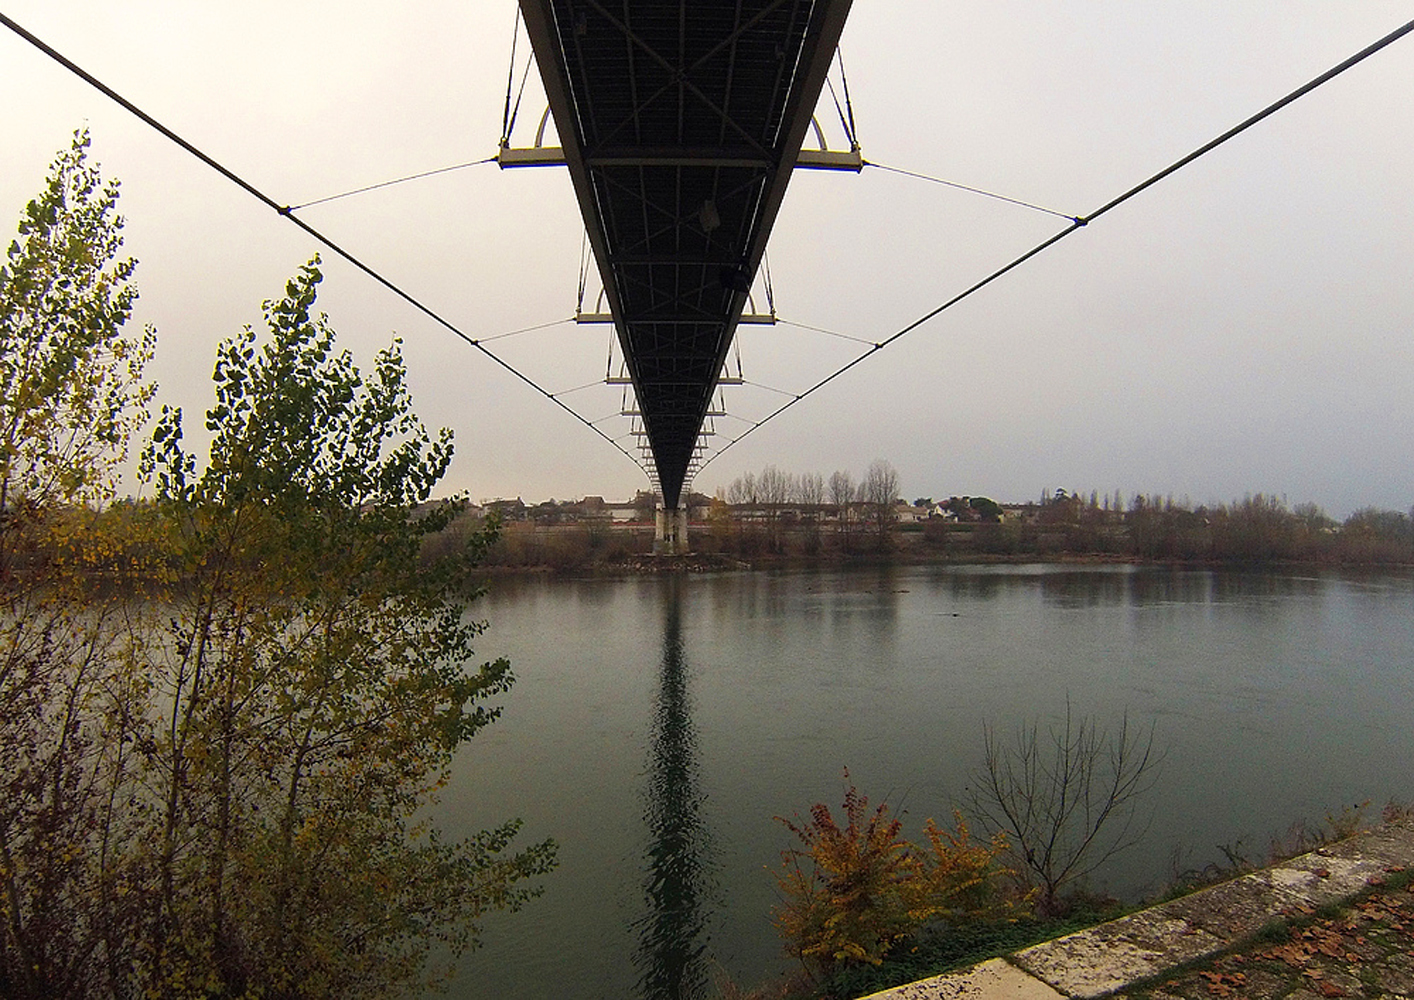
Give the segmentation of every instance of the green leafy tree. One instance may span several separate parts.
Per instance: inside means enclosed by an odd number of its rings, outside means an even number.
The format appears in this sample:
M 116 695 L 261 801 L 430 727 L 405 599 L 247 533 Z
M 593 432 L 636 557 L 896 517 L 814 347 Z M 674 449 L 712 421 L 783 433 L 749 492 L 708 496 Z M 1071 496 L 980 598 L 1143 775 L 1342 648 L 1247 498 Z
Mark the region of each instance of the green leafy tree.
M 505 659 L 466 669 L 482 624 L 464 619 L 466 571 L 490 539 L 484 532 L 457 558 L 433 563 L 419 557 L 424 543 L 462 510 L 460 501 L 427 502 L 452 456 L 449 431 L 431 438 L 413 414 L 396 341 L 363 377 L 315 307 L 317 258 L 288 283 L 285 297 L 266 304 L 267 341 L 250 330 L 221 346 L 215 368 L 216 404 L 206 416 L 213 439 L 204 471 L 182 449 L 180 412 L 163 411 L 144 465 L 172 519 L 170 544 L 179 583 L 145 624 L 132 648 L 133 669 L 152 679 L 156 712 L 143 721 L 141 783 L 148 792 L 150 838 L 134 864 L 150 895 L 138 940 L 136 966 L 143 989 L 163 995 L 329 997 L 396 995 L 426 984 L 429 949 L 439 942 L 455 953 L 475 943 L 480 918 L 489 910 L 517 907 L 534 892 L 523 883 L 553 865 L 552 842 L 511 851 L 518 825 L 513 821 L 462 842 L 445 843 L 417 817 L 445 780 L 453 752 L 500 713 L 486 702 L 508 690 L 512 677 Z
M 137 293 L 131 281 L 136 262 L 120 258 L 122 221 L 116 212 L 118 189 L 88 159 L 89 135 L 80 131 L 52 163 L 44 190 L 27 205 L 0 267 L 0 994 L 9 997 L 92 996 L 107 920 L 121 920 L 126 911 L 120 899 L 104 912 L 94 904 L 101 894 L 102 814 L 111 804 L 101 780 L 107 766 L 108 711 L 126 683 L 112 657 L 117 603 L 92 570 L 112 566 L 112 536 L 94 526 L 99 506 L 109 500 L 132 433 L 144 420 L 154 387 L 142 378 L 153 348 L 152 331 L 133 337 L 123 332 Z
M 0 497 L 0 508 L 21 515 L 66 504 L 103 501 L 111 494 L 114 471 L 126 456 L 129 436 L 144 420 L 154 387 L 143 382 L 143 368 L 152 355 L 155 335 L 149 330 L 135 339 L 122 334 L 138 292 L 130 281 L 137 262 L 120 258 L 122 219 L 116 214 L 117 182 L 103 183 L 98 167 L 88 162 L 89 135 L 81 131 L 52 164 L 45 191 L 28 204 L 0 271 Z
M 491 538 L 484 531 L 444 558 L 428 560 L 424 543 L 462 510 L 459 502 L 428 502 L 451 457 L 450 434 L 429 436 L 413 414 L 396 343 L 365 377 L 313 309 L 320 273 L 310 264 L 267 309 L 268 339 L 248 331 L 221 347 L 215 373 L 217 403 L 206 415 L 213 442 L 204 468 L 182 450 L 180 413 L 164 412 L 142 461 L 157 497 L 103 508 L 153 390 L 142 378 L 154 335 L 123 336 L 135 296 L 132 261 L 121 260 L 117 192 L 88 161 L 84 133 L 54 163 L 45 192 L 28 205 L 0 272 L 0 997 L 382 997 L 416 992 L 439 977 L 427 960 L 472 946 L 485 913 L 520 906 L 553 863 L 552 842 L 516 848 L 517 823 L 506 823 L 459 842 L 446 842 L 422 819 L 459 745 L 494 719 L 512 676 L 504 660 L 467 668 L 481 624 L 465 619 L 467 570 Z
M 968 502 L 971 510 L 975 512 L 980 521 L 990 523 L 1000 523 L 1004 515 L 1004 510 L 998 503 L 987 497 L 971 497 Z

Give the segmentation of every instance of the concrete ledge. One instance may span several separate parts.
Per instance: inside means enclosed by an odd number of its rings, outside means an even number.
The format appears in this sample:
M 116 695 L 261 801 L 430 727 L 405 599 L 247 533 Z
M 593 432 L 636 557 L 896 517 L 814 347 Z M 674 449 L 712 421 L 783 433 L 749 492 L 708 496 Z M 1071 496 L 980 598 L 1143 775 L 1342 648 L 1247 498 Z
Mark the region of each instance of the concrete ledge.
M 1023 969 L 1070 997 L 1097 997 L 1114 991 L 1136 981 L 1151 978 L 1172 967 L 1222 950 L 1225 941 L 1159 909 L 1149 909 L 1024 950 L 1012 958 Z
M 1274 885 L 1264 872 L 1243 876 L 1162 905 L 1157 908 L 1174 918 L 1208 932 L 1228 946 L 1257 934 L 1278 915 L 1280 910 L 1301 903 L 1298 896 L 1285 892 Z
M 1063 995 L 1002 959 L 993 959 L 969 969 L 926 979 L 871 995 L 867 1000 L 1063 1000 Z
M 1389 823 L 1334 845 L 1169 902 L 972 967 L 872 994 L 867 1000 L 1054 1000 L 1058 997 L 1089 998 L 1110 994 L 1189 962 L 1221 952 L 1251 938 L 1273 919 L 1350 899 L 1391 872 L 1414 866 L 1414 824 Z

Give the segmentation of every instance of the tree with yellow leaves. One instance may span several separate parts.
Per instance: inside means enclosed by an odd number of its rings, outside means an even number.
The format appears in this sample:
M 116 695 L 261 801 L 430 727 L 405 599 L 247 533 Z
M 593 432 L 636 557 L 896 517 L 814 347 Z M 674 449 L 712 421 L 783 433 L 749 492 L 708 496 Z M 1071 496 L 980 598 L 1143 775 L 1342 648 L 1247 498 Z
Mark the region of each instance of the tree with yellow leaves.
M 870 811 L 868 798 L 857 791 L 845 771 L 844 823 L 843 827 L 823 802 L 811 807 L 809 819 L 778 819 L 802 844 L 782 852 L 777 881 L 782 900 L 775 912 L 775 922 L 791 953 L 809 970 L 829 974 L 852 965 L 880 964 L 894 946 L 927 925 L 1015 919 L 1022 912 L 1002 885 L 1010 873 L 997 862 L 1007 845 L 1000 835 L 984 841 L 973 840 L 960 813 L 954 815 L 955 827 L 948 831 L 929 819 L 925 825 L 928 847 L 919 847 L 902 837 L 902 822 L 884 802 Z
M 142 787 L 153 790 L 142 876 L 150 890 L 135 964 L 145 987 L 168 996 L 189 988 L 220 996 L 354 997 L 399 995 L 426 986 L 424 965 L 434 942 L 457 952 L 474 942 L 480 918 L 488 910 L 516 907 L 533 893 L 520 883 L 551 868 L 555 849 L 549 841 L 510 851 L 519 824 L 510 822 L 460 843 L 444 843 L 417 819 L 447 775 L 453 751 L 500 714 L 487 701 L 507 692 L 512 678 L 505 659 L 467 668 L 483 624 L 465 619 L 468 571 L 491 538 L 477 535 L 467 549 L 429 566 L 422 545 L 464 509 L 459 501 L 428 502 L 452 455 L 450 431 L 432 438 L 413 414 L 397 343 L 380 353 L 370 374 L 361 374 L 314 306 L 321 276 L 315 259 L 290 280 L 283 297 L 266 303 L 267 336 L 248 330 L 220 346 L 215 371 L 216 402 L 205 422 L 214 436 L 203 471 L 181 447 L 180 414 L 165 412 L 143 461 L 171 521 L 177 585 L 152 615 L 132 653 L 136 671 L 153 679 L 161 715 L 145 719 Z
M 469 570 L 491 539 L 486 533 L 429 564 L 423 544 L 462 510 L 461 502 L 429 500 L 452 455 L 449 431 L 430 436 L 414 415 L 396 342 L 363 374 L 314 308 L 321 273 L 311 261 L 266 308 L 267 334 L 247 330 L 220 346 L 214 377 L 217 404 L 205 415 L 213 444 L 204 464 L 182 449 L 181 413 L 164 409 L 140 465 L 156 496 L 101 511 L 153 391 L 141 378 L 154 336 L 123 337 L 134 296 L 131 261 L 120 261 L 115 185 L 102 183 L 82 133 L 56 161 L 45 193 L 29 205 L 0 275 L 0 772 L 0 998 L 337 998 L 418 995 L 443 975 L 428 960 L 473 946 L 486 913 L 520 906 L 555 861 L 552 841 L 516 847 L 517 821 L 505 822 L 459 842 L 443 841 L 424 819 L 458 747 L 494 719 L 513 678 L 504 659 L 474 666 L 472 642 L 485 626 L 465 616 Z
M 0 993 L 6 996 L 82 996 L 103 934 L 91 903 L 99 889 L 98 867 L 90 862 L 105 849 L 99 833 L 105 792 L 101 782 L 107 709 L 125 684 L 111 655 L 116 633 L 109 627 L 114 606 L 83 567 L 106 557 L 104 537 L 90 530 L 96 509 L 110 499 L 132 433 L 144 420 L 154 388 L 142 379 L 155 342 L 152 330 L 130 337 L 124 332 L 137 292 L 131 281 L 136 262 L 120 257 L 122 220 L 116 213 L 117 188 L 88 159 L 89 136 L 81 131 L 52 164 L 44 191 L 27 205 L 0 269 Z

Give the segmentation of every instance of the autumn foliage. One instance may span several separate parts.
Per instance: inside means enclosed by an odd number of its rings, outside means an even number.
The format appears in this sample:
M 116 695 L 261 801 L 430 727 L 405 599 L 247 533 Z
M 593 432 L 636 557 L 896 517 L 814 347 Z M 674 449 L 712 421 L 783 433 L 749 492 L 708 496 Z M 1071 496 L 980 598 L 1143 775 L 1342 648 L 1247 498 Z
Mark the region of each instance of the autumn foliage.
M 30 204 L 0 273 L 0 996 L 7 999 L 258 998 L 284 999 L 416 996 L 444 980 L 450 959 L 474 944 L 486 913 L 519 907 L 554 863 L 553 841 L 517 846 L 519 824 L 511 819 L 460 840 L 442 839 L 426 818 L 458 747 L 496 719 L 513 676 L 505 659 L 475 664 L 472 645 L 485 626 L 466 615 L 468 571 L 490 539 L 483 533 L 436 560 L 422 559 L 423 542 L 462 511 L 460 502 L 430 499 L 453 453 L 449 432 L 430 435 L 414 414 L 396 341 L 361 372 L 316 307 L 318 258 L 302 268 L 265 308 L 266 330 L 240 332 L 219 347 L 204 458 L 184 450 L 180 412 L 164 409 L 141 461 L 151 500 L 115 504 L 116 471 L 153 395 L 143 374 L 153 337 L 125 338 L 133 262 L 117 260 L 116 186 L 101 183 L 82 134 L 56 161 L 45 193 Z
M 902 824 L 885 802 L 871 809 L 867 798 L 849 783 L 847 771 L 842 826 L 823 802 L 811 807 L 809 818 L 778 819 L 801 843 L 782 852 L 777 881 L 782 899 L 775 912 L 775 923 L 790 952 L 808 968 L 827 973 L 850 964 L 880 964 L 893 947 L 926 925 L 1015 919 L 1025 909 L 1003 889 L 1008 872 L 996 860 L 1007 848 L 1002 835 L 986 841 L 974 841 L 962 816 L 956 813 L 951 831 L 928 820 L 925 825 L 926 847 L 913 844 L 902 837 Z

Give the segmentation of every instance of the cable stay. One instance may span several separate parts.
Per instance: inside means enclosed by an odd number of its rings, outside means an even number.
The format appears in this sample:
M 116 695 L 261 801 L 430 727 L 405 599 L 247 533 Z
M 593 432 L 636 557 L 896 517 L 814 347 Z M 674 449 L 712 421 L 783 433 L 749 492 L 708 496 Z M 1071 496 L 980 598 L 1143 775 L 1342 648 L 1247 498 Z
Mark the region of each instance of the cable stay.
M 500 146 L 505 147 L 509 145 L 509 139 L 514 127 L 529 76 L 530 67 L 533 63 L 533 56 L 528 56 L 522 71 L 521 84 L 515 95 L 514 105 L 512 105 L 512 90 L 514 86 L 514 74 L 516 58 L 516 49 L 523 17 L 517 4 L 511 45 L 502 132 Z
M 557 146 L 546 147 L 544 143 L 546 127 L 551 117 L 548 102 L 541 115 L 532 147 L 512 147 L 512 139 L 518 114 L 530 76 L 530 70 L 534 62 L 533 52 L 526 57 L 519 86 L 515 86 L 516 49 L 523 21 L 518 3 L 510 54 L 502 132 L 498 145 L 497 154 L 491 158 L 503 169 L 508 167 L 565 165 L 563 149 Z M 512 103 L 513 90 L 516 94 Z
M 778 395 L 789 397 L 793 400 L 800 398 L 800 394 L 755 381 L 745 380 L 741 383 L 746 386 L 763 390 Z
M 1086 216 L 1070 217 L 1071 224 L 905 326 L 835 370 L 771 412 L 735 438 L 728 441 L 702 464 L 704 468 L 748 435 L 872 356 L 977 292 L 1014 270 L 1105 214 L 1125 203 L 1314 90 L 1414 31 L 1414 20 L 1411 20 L 1184 156 L 1104 204 Z
M 853 113 L 844 66 L 842 50 L 836 47 L 835 60 L 839 68 L 841 87 L 844 97 L 844 106 L 842 107 L 833 82 L 828 76 L 825 82 L 829 92 L 851 151 L 858 152 L 860 147 L 856 131 Z
M 304 232 L 319 244 L 357 269 L 444 329 L 474 348 L 505 371 L 557 406 L 611 445 L 641 468 L 643 463 L 586 418 L 560 400 L 529 376 L 498 355 L 420 299 L 296 215 L 290 206 L 281 204 L 231 169 L 198 148 L 161 122 L 5 15 L 0 12 L 0 23 L 50 58 L 172 142 Z
M 846 131 L 852 148 L 859 148 L 857 133 L 844 63 L 842 50 L 837 47 L 836 54 L 840 69 L 841 83 L 844 96 L 847 122 Z
M 563 325 L 573 322 L 573 317 L 546 322 L 486 337 L 476 338 L 476 344 L 483 344 Z
M 820 327 L 784 319 L 777 319 L 779 324 L 857 343 L 874 346 L 876 342 L 860 337 Z
M 1019 199 L 986 190 L 918 172 L 865 160 L 864 166 L 902 175 L 938 184 L 1015 205 L 1075 222 L 1078 217 Z
M 769 315 L 775 319 L 776 311 L 772 281 L 770 269 L 769 252 L 763 249 L 762 264 L 763 280 Z
M 415 296 L 294 214 L 298 209 L 425 176 L 496 160 L 503 167 L 510 165 L 503 157 L 510 149 L 508 144 L 520 98 L 512 105 L 508 96 L 503 122 L 503 144 L 498 156 L 395 180 L 295 206 L 280 204 L 247 180 L 188 141 L 4 14 L 0 14 L 0 23 L 111 100 L 270 209 L 285 218 L 317 242 L 479 352 L 597 434 L 641 468 L 657 489 L 658 477 L 641 425 L 641 416 L 632 418 L 639 426 L 632 434 L 640 439 L 641 457 L 636 457 L 614 438 L 569 406 L 537 382 L 486 347 L 485 342 L 470 335 Z M 1007 201 L 1069 220 L 1069 225 L 882 340 L 796 395 L 762 385 L 757 386 L 791 397 L 699 463 L 696 458 L 705 454 L 701 440 L 694 449 L 693 470 L 694 475 L 757 429 L 869 358 L 1078 231 L 1210 152 L 1407 35 L 1414 31 L 1414 20 L 1403 25 L 1144 180 L 1084 216 L 1075 216 L 929 176 L 858 159 L 859 167 L 831 167 L 827 169 L 861 169 L 865 165 L 913 176 Z M 858 154 L 851 108 L 841 60 L 842 89 L 845 96 L 844 108 L 840 111 L 854 154 Z M 717 385 L 749 385 L 742 376 L 738 346 L 736 377 L 731 376 L 726 365 Z M 552 150 L 542 145 L 549 108 L 540 120 L 536 142 L 546 155 Z M 625 373 L 617 377 L 607 376 L 607 384 L 632 384 Z M 812 121 L 823 152 L 827 152 L 818 121 Z M 529 328 L 484 340 L 529 332 Z M 768 290 L 768 299 L 774 319 L 774 303 Z M 511 78 L 515 75 L 513 54 Z M 518 13 L 516 29 L 518 34 L 520 25 Z
M 748 424 L 754 424 L 758 422 L 750 418 L 733 413 L 725 413 L 720 415 L 724 419 L 728 419 L 737 421 Z
M 731 375 L 731 358 L 724 362 L 723 369 L 717 380 L 717 387 L 719 391 L 724 386 L 745 384 L 739 338 L 733 338 L 732 350 L 736 365 L 736 375 Z
M 552 398 L 559 399 L 560 397 L 580 392 L 603 384 L 600 380 L 596 379 L 592 381 L 567 389 L 552 393 Z M 591 423 L 593 421 L 586 421 Z
M 361 187 L 337 194 L 316 199 L 296 205 L 288 206 L 287 211 L 292 212 L 407 182 L 426 178 L 494 162 L 496 157 L 487 157 L 482 159 L 429 170 L 398 178 Z

